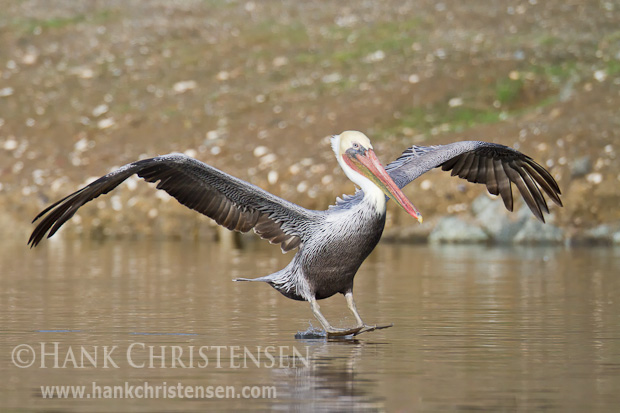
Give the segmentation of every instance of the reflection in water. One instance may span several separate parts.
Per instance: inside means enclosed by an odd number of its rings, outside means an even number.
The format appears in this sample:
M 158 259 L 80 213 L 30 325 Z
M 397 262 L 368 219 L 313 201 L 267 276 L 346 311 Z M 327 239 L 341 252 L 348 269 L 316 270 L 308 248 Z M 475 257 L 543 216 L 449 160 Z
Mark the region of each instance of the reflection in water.
M 350 411 L 353 407 L 359 411 L 380 411 L 385 410 L 384 396 L 377 395 L 376 388 L 378 384 L 377 379 L 367 375 L 358 373 L 357 366 L 363 356 L 366 344 L 357 340 L 335 339 L 333 340 L 307 340 L 303 342 L 312 347 L 312 362 L 309 367 L 300 367 L 296 369 L 280 370 L 274 370 L 273 381 L 284 400 L 277 407 L 282 410 L 287 411 L 302 409 L 306 411 Z
M 266 285 L 230 282 L 234 277 L 258 277 L 284 267 L 291 258 L 261 243 L 248 243 L 243 251 L 212 245 L 145 242 L 78 243 L 55 240 L 32 252 L 22 245 L 6 244 L 1 248 L 0 305 L 2 312 L 0 331 L 1 376 L 7 378 L 0 393 L 5 408 L 60 410 L 112 410 L 118 407 L 146 410 L 266 409 L 287 410 L 429 410 L 611 410 L 619 403 L 620 373 L 620 280 L 617 276 L 620 260 L 619 249 L 499 248 L 452 246 L 438 247 L 382 245 L 371 255 L 356 277 L 356 294 L 359 311 L 368 323 L 395 323 L 394 327 L 348 341 L 294 340 L 294 333 L 316 323 L 307 304 L 286 299 Z M 120 356 L 133 342 L 160 349 L 183 348 L 181 359 L 187 364 L 189 346 L 294 347 L 303 353 L 308 345 L 311 363 L 294 367 L 202 368 L 135 368 L 121 362 L 118 369 L 87 368 L 83 369 L 18 368 L 11 362 L 11 352 L 18 344 L 57 343 L 63 348 L 82 345 L 118 346 Z M 187 385 L 276 385 L 277 400 L 123 400 L 45 400 L 40 397 L 40 385 L 89 384 L 94 381 L 107 384 L 181 382 Z M 342 297 L 333 297 L 322 306 L 327 318 L 348 326 L 352 321 Z M 134 361 L 142 363 L 147 356 L 140 352 Z

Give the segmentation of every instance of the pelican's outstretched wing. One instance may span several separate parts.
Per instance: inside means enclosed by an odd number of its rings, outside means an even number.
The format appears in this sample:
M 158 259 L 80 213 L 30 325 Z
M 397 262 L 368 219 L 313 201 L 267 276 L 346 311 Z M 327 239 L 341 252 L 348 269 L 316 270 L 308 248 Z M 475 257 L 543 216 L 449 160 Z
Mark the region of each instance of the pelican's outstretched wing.
M 252 229 L 261 237 L 273 243 L 279 243 L 284 252 L 294 249 L 303 242 L 305 226 L 312 220 L 313 212 L 269 193 L 255 186 L 183 154 L 170 154 L 130 163 L 100 178 L 83 188 L 53 204 L 41 212 L 32 222 L 42 219 L 33 232 L 28 243 L 35 247 L 49 231 L 48 238 L 52 236 L 81 206 L 102 194 L 106 194 L 135 173 L 149 182 L 160 181 L 156 189 L 162 189 L 175 198 L 182 204 L 213 219 L 219 224 L 231 230 L 246 232 Z
M 445 145 L 431 146 L 413 146 L 405 150 L 402 155 L 385 168 L 398 186 L 402 188 L 426 172 L 436 167 L 441 167 L 445 171 L 451 170 L 451 176 L 456 175 L 471 182 L 485 184 L 489 192 L 494 195 L 501 195 L 507 210 L 513 211 L 513 200 L 511 183 L 515 184 L 530 209 L 537 218 L 544 222 L 543 212 L 550 213 L 542 191 L 558 205 L 562 206 L 559 186 L 550 173 L 531 158 L 516 150 L 503 145 L 477 141 L 464 141 Z

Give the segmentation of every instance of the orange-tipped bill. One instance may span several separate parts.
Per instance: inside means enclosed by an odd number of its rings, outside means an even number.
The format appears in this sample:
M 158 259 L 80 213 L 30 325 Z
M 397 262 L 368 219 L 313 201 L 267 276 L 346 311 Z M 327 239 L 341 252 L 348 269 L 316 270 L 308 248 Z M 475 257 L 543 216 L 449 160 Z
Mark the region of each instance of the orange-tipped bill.
M 351 157 L 345 157 L 345 160 L 350 161 L 349 165 L 374 182 L 385 194 L 399 205 L 409 214 L 422 223 L 422 215 L 410 201 L 409 201 L 383 167 L 372 149 L 368 149 L 364 155 L 357 154 Z

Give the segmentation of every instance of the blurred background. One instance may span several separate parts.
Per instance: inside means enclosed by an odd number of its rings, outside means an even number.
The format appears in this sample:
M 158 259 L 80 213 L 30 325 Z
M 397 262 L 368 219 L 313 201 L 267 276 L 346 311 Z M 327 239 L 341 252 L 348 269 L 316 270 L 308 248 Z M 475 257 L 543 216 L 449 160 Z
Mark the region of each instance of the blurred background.
M 551 0 L 446 2 L 421 0 L 334 2 L 310 1 L 2 1 L 0 20 L 0 226 L 25 241 L 32 228 L 30 221 L 42 208 L 114 168 L 141 158 L 172 152 L 185 153 L 308 208 L 326 208 L 339 195 L 355 190 L 336 164 L 327 136 L 349 129 L 361 130 L 371 138 L 380 159 L 386 165 L 411 144 L 430 145 L 462 140 L 486 140 L 512 146 L 529 155 L 552 172 L 562 189 L 565 208 L 552 207 L 548 225 L 542 227 L 517 204 L 516 213 L 508 214 L 499 200 L 492 201 L 484 189 L 439 171 L 427 173 L 404 191 L 426 219 L 422 226 L 391 205 L 386 238 L 394 240 L 537 242 L 571 243 L 620 242 L 620 164 L 616 158 L 620 149 L 620 4 L 616 1 Z M 182 238 L 209 239 L 218 235 L 211 221 L 177 204 L 166 195 L 135 178 L 85 208 L 61 231 L 65 236 Z
M 620 244 L 620 2 L 616 0 L 323 1 L 107 0 L 0 0 L 0 227 L 5 241 L 0 250 L 1 353 L 7 361 L 1 365 L 0 405 L 8 410 L 103 411 L 140 411 L 271 410 L 296 411 L 617 411 L 620 382 L 620 248 L 549 248 L 538 244 Z M 360 340 L 307 342 L 294 339 L 294 333 L 316 323 L 307 306 L 284 298 L 268 286 L 228 282 L 232 278 L 266 275 L 284 267 L 292 257 L 250 235 L 235 240 L 248 243 L 243 250 L 206 242 L 230 234 L 136 177 L 87 205 L 50 241 L 74 238 L 80 241 L 47 242 L 35 252 L 26 249 L 32 219 L 41 209 L 115 168 L 138 159 L 180 151 L 308 208 L 326 208 L 336 197 L 355 190 L 337 164 L 327 137 L 351 128 L 368 134 L 382 163 L 387 164 L 409 146 L 442 144 L 460 140 L 485 140 L 516 147 L 550 170 L 562 190 L 563 209 L 552 204 L 546 225 L 539 224 L 519 199 L 512 214 L 482 188 L 435 169 L 403 190 L 425 217 L 422 226 L 390 202 L 384 241 L 366 261 L 356 277 L 356 297 L 361 314 L 368 323 L 394 323 L 396 327 L 361 336 Z M 313 365 L 306 369 L 131 369 L 19 369 L 7 360 L 20 343 L 61 342 L 61 349 L 82 344 L 126 347 L 134 341 L 165 345 L 309 346 Z M 120 380 L 134 384 L 184 381 L 188 384 L 277 385 L 278 400 L 90 400 L 42 400 L 40 384 L 119 384 Z M 321 302 L 327 318 L 340 327 L 354 324 L 340 296 Z M 426 242 L 533 243 L 537 246 L 407 245 Z

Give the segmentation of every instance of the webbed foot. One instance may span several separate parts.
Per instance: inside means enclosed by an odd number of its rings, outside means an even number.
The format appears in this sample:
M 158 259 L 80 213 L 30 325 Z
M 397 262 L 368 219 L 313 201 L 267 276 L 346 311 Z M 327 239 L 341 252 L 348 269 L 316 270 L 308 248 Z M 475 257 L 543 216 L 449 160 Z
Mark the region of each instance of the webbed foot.
M 326 334 L 328 338 L 331 337 L 342 337 L 346 336 L 360 334 L 358 333 L 366 327 L 362 326 L 345 329 L 343 328 L 337 328 L 329 326 L 330 327 L 326 329 Z
M 393 323 L 386 325 L 375 325 L 373 326 L 365 325 L 357 332 L 352 335 L 356 336 L 363 333 L 364 333 L 388 328 L 393 327 Z

